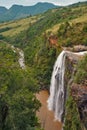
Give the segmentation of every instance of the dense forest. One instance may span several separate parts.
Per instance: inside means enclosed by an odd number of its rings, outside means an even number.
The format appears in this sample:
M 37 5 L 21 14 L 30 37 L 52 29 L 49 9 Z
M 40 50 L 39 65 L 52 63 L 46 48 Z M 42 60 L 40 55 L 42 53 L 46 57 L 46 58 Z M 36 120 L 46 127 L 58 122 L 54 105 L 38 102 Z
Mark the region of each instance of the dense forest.
M 18 63 L 18 55 L 12 51 L 11 47 L 7 43 L 1 42 L 0 43 L 0 130 L 9 130 L 13 129 L 20 130 L 25 130 L 23 129 L 29 130 L 33 130 L 35 129 L 40 130 L 39 127 L 40 125 L 36 116 L 35 117 L 36 112 L 39 108 L 41 106 L 40 102 L 36 99 L 35 94 L 38 90 L 38 88 L 34 80 L 30 75 L 28 69 L 26 71 L 21 69 Z

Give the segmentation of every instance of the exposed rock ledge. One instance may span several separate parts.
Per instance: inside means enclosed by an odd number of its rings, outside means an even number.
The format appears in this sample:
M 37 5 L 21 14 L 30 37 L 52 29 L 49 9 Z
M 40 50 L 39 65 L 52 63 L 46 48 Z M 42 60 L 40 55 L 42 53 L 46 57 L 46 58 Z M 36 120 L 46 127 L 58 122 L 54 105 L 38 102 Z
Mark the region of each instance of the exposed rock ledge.
M 81 45 L 76 45 L 72 47 L 63 47 L 63 50 L 66 50 L 76 52 L 87 51 L 87 46 Z

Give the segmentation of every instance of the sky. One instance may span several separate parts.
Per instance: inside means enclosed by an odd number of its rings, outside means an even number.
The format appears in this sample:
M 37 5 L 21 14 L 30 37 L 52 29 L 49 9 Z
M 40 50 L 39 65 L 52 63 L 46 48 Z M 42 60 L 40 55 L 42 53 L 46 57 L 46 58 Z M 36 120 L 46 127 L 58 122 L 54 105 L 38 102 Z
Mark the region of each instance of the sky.
M 39 2 L 48 2 L 53 3 L 57 5 L 68 5 L 74 3 L 76 3 L 80 1 L 80 2 L 85 1 L 87 0 L 0 0 L 0 6 L 4 6 L 8 8 L 9 8 L 14 4 L 22 5 L 29 6 L 33 5 Z

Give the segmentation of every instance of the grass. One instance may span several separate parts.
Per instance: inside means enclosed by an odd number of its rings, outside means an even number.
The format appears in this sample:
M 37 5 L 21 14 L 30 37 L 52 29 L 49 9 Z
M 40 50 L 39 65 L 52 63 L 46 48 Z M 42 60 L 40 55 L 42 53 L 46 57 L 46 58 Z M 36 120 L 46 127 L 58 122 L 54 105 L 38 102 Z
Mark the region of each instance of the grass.
M 13 21 L 0 24 L 0 29 L 9 28 L 10 28 L 9 30 L 1 32 L 0 34 L 6 37 L 11 36 L 12 36 L 12 37 L 25 30 L 28 30 L 26 29 L 30 27 L 28 26 L 30 26 L 38 20 L 44 16 L 38 15 L 37 16 L 29 17 L 22 19 Z M 83 12 L 83 15 L 82 15 L 77 18 L 75 18 L 71 20 L 69 20 L 69 23 L 73 24 L 71 23 L 86 22 L 87 20 L 87 5 L 83 5 L 78 7 L 76 6 L 77 7 L 70 8 L 71 12 L 76 12 L 74 11 L 80 12 L 78 11 Z M 51 32 L 55 34 L 56 34 L 60 26 L 64 21 L 61 21 L 61 23 L 55 23 L 52 27 L 48 27 L 50 28 L 45 31 L 47 32 Z M 53 14 L 54 12 L 54 16 L 55 14 L 58 10 L 59 9 L 52 9 L 53 10 L 51 10 Z M 69 7 L 66 7 L 66 11 L 68 8 Z M 49 14 L 49 11 L 46 13 Z M 69 13 L 69 12 L 70 11 L 66 12 Z M 62 13 L 61 16 L 63 15 Z
M 86 14 L 82 14 L 84 15 L 80 17 L 70 21 L 72 22 L 70 23 L 78 23 L 87 22 L 87 12 Z
M 75 23 L 80 23 L 87 22 L 87 5 L 83 5 L 85 4 L 81 5 L 77 7 L 78 6 L 71 8 L 71 12 L 83 12 L 83 15 L 79 16 L 78 18 L 74 18 L 74 19 L 68 21 L 70 24 Z M 56 24 L 51 28 L 47 29 L 46 32 L 51 32 L 55 34 L 56 34 L 61 24 L 63 23 L 66 21 L 63 22 L 63 21 L 60 23 Z M 56 9 L 54 10 L 52 10 L 52 12 L 56 12 L 58 10 Z M 68 11 L 67 13 L 69 13 Z
M 72 24 L 75 23 L 73 24 L 80 23 L 87 22 L 87 14 L 83 14 L 83 16 L 80 16 L 80 17 L 69 21 L 70 24 Z M 56 34 L 60 26 L 63 22 L 55 25 L 51 28 L 46 30 L 46 32 L 53 32 L 51 33 Z
M 60 26 L 60 24 L 57 24 L 55 25 L 51 28 L 46 31 L 47 32 L 51 32 L 55 34 L 56 34 Z
M 26 30 L 29 26 L 37 21 L 40 17 L 39 15 L 37 16 L 35 16 L 22 19 L 9 22 L 3 23 L 4 24 L 0 24 L 0 29 L 4 29 L 4 28 L 8 27 L 11 28 L 7 31 L 4 31 L 0 33 L 1 34 L 4 36 L 12 36 L 16 35 L 22 31 Z

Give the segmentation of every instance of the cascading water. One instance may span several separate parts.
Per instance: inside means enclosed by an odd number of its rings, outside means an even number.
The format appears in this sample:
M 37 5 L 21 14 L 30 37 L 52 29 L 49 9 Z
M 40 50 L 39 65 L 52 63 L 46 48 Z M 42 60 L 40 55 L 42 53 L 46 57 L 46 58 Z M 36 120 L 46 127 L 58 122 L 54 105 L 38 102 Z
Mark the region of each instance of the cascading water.
M 64 77 L 65 65 L 65 61 L 66 53 L 67 52 L 63 51 L 62 52 L 58 57 L 54 66 L 52 77 L 51 81 L 50 92 L 50 96 L 48 100 L 48 108 L 49 110 L 53 110 L 55 113 L 55 120 L 59 120 L 60 121 L 62 120 L 62 116 L 64 111 Z
M 75 53 L 67 51 L 62 51 L 60 55 L 58 57 L 55 63 L 52 75 L 50 89 L 50 95 L 47 102 L 48 102 L 48 109 L 54 111 L 55 115 L 55 120 L 57 120 L 61 122 L 63 117 L 64 110 L 65 98 L 64 100 L 65 95 L 64 82 L 65 65 L 65 60 L 66 56 L 69 56 L 75 59 L 76 57 L 85 55 L 86 53 L 87 55 L 87 51 Z

